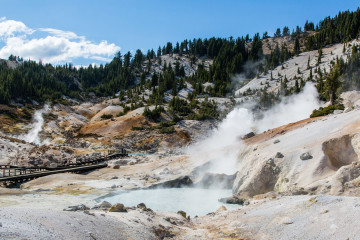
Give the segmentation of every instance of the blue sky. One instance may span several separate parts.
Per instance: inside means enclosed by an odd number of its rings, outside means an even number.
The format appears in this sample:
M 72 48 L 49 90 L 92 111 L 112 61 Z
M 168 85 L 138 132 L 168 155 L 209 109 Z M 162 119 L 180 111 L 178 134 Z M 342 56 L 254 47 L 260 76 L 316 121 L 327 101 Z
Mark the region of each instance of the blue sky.
M 0 0 L 0 17 L 5 17 L 0 20 L 0 58 L 6 57 L 11 53 L 29 58 L 46 62 L 58 63 L 71 62 L 76 65 L 87 65 L 91 63 L 103 63 L 109 61 L 115 52 L 119 50 L 123 53 L 140 49 L 145 51 L 152 48 L 157 49 L 159 45 L 163 45 L 169 41 L 173 42 L 202 37 L 235 37 L 268 31 L 271 36 L 276 29 L 286 25 L 293 29 L 298 25 L 302 27 L 307 19 L 315 23 L 327 16 L 335 16 L 339 11 L 350 10 L 356 10 L 360 4 L 356 0 L 296 1 L 275 0 L 271 1 L 197 0 L 172 0 L 133 0 L 129 1 L 115 0 L 100 1 L 86 0 L 60 1 L 30 0 Z

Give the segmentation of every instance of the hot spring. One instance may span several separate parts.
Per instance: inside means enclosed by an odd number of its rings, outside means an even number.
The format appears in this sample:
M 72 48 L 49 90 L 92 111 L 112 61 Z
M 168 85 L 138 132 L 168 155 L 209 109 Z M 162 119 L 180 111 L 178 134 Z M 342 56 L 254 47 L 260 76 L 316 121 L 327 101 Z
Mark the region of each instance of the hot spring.
M 110 202 L 111 204 L 120 203 L 124 204 L 126 206 L 135 206 L 140 203 L 145 203 L 147 207 L 157 211 L 165 211 L 176 212 L 180 210 L 184 211 L 192 217 L 199 216 L 203 216 L 211 212 L 215 212 L 219 207 L 224 206 L 228 209 L 235 209 L 241 206 L 239 205 L 225 204 L 218 201 L 221 198 L 233 196 L 231 189 L 212 189 L 190 188 L 167 188 L 165 189 L 150 189 L 142 190 L 120 191 L 115 191 L 111 196 L 100 199 Z

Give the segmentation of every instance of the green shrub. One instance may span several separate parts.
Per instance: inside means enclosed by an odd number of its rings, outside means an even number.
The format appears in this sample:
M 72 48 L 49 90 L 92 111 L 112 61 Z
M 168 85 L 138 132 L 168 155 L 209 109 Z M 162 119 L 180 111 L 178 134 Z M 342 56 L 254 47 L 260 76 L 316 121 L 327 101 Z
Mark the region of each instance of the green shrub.
M 316 108 L 310 116 L 310 118 L 319 117 L 319 116 L 323 116 L 331 114 L 336 110 L 344 110 L 344 105 L 340 104 L 342 105 L 328 105 L 330 106 L 323 108 L 324 107 L 320 107 L 317 111 Z
M 175 130 L 174 126 L 170 126 L 172 127 L 163 127 L 160 129 L 160 133 L 163 134 L 170 134 L 175 132 Z
M 145 129 L 144 126 L 132 126 L 131 130 L 135 131 L 144 130 Z
M 116 117 L 120 117 L 125 115 L 127 113 L 122 112 L 118 112 L 120 113 L 116 114 Z
M 103 114 L 101 117 L 101 119 L 105 119 L 104 120 L 113 118 L 113 115 L 111 114 Z
M 160 123 L 160 127 L 163 127 L 161 128 L 166 127 L 170 127 L 176 124 L 175 122 L 169 122 L 165 121 Z
M 164 110 L 164 108 L 160 106 L 161 107 L 156 106 L 154 110 L 151 110 L 147 107 L 146 106 L 143 113 L 143 117 L 144 116 L 154 121 L 156 121 L 160 118 L 161 114 Z

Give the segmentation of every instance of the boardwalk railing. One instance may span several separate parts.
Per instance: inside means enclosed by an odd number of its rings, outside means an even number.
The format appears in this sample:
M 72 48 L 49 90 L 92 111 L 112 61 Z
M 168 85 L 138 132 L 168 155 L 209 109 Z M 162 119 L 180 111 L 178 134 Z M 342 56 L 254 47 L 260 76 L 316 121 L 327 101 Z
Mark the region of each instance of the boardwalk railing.
M 77 160 L 75 163 L 71 163 L 54 167 L 23 167 L 11 165 L 0 165 L 0 182 L 16 182 L 25 181 L 39 177 L 53 174 L 69 172 L 84 172 L 96 169 L 105 167 L 107 166 L 106 161 L 122 157 L 129 156 L 126 152 L 123 151 L 115 153 L 109 155 L 97 158 L 90 158 L 83 160 Z

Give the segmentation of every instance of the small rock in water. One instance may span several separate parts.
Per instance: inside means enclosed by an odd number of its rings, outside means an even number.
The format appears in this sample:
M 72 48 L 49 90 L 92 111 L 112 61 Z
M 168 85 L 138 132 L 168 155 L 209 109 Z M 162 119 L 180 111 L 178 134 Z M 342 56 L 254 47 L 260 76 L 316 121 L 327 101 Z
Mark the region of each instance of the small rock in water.
M 234 196 L 232 197 L 222 198 L 217 201 L 228 204 L 236 204 L 243 205 L 245 201 L 246 200 L 238 198 Z
M 98 206 L 97 207 L 97 208 L 104 209 L 108 209 L 112 207 L 112 204 L 106 201 L 104 201 Z
M 306 160 L 314 158 L 307 152 L 302 154 L 301 153 L 300 158 L 302 160 Z
M 277 152 L 275 156 L 275 158 L 283 158 L 284 156 L 281 152 Z
M 222 206 L 215 212 L 218 213 L 227 211 L 227 208 L 225 206 Z
M 281 141 L 277 139 L 277 140 L 274 141 L 274 144 L 276 144 L 280 142 Z
M 186 212 L 185 212 L 181 210 L 177 212 L 179 214 L 185 218 L 186 218 Z
M 145 204 L 143 203 L 141 203 L 137 205 L 137 208 L 144 210 L 148 209 L 147 208 Z
M 118 179 L 118 177 L 116 176 L 114 176 L 110 179 Z

